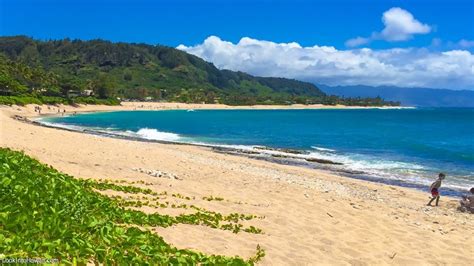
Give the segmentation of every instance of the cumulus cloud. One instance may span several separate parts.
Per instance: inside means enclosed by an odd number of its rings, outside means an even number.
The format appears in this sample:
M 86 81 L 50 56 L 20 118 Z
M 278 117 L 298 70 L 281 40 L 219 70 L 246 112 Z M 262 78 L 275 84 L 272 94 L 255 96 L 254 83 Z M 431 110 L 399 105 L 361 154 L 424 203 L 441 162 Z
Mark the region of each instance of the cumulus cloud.
M 425 34 L 430 32 L 431 30 L 430 26 L 423 24 L 414 18 L 411 13 L 403 9 L 397 7 L 390 9 L 383 14 L 382 20 L 385 26 L 383 30 L 380 35 L 384 39 L 390 41 L 402 41 L 410 39 L 414 34 Z
M 357 38 L 350 39 L 345 42 L 345 45 L 349 47 L 355 47 L 360 46 L 366 44 L 368 44 L 371 40 L 371 38 L 355 37 Z
M 277 43 L 244 37 L 236 44 L 223 40 L 215 36 L 210 36 L 202 43 L 195 46 L 180 45 L 177 48 L 198 56 L 213 63 L 219 68 L 246 72 L 254 75 L 292 78 L 331 85 L 392 85 L 404 87 L 425 87 L 463 89 L 474 89 L 474 55 L 465 50 L 453 50 L 441 52 L 434 52 L 424 48 L 401 48 L 381 50 L 374 50 L 366 48 L 347 50 L 341 50 L 328 46 L 319 46 L 303 47 L 297 43 Z
M 468 50 L 473 51 L 474 49 L 474 40 L 460 39 L 462 40 L 456 41 L 445 41 L 439 38 L 433 38 L 431 43 L 429 47 L 436 49 L 453 50 Z
M 431 31 L 431 27 L 416 20 L 412 14 L 406 10 L 402 9 L 398 7 L 394 7 L 384 12 L 382 17 L 382 21 L 385 27 L 381 32 L 375 32 L 371 34 L 371 36 L 366 38 L 362 37 L 358 37 L 351 39 L 346 42 L 346 45 L 350 47 L 354 47 L 366 44 L 374 40 L 383 40 L 392 42 L 399 41 L 405 41 L 410 39 L 416 34 L 426 34 Z

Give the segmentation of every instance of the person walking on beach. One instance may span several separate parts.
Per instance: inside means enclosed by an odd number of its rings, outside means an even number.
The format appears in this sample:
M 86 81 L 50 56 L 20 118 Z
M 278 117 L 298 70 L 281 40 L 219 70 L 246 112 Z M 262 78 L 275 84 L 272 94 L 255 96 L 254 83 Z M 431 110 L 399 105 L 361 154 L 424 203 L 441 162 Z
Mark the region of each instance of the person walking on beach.
M 442 181 L 443 180 L 445 179 L 445 174 L 443 173 L 439 173 L 438 179 L 434 182 L 431 184 L 430 189 L 432 196 L 432 197 L 428 203 L 427 206 L 432 206 L 431 204 L 436 198 L 436 206 L 438 206 L 440 196 L 439 193 L 439 188 L 441 187 Z

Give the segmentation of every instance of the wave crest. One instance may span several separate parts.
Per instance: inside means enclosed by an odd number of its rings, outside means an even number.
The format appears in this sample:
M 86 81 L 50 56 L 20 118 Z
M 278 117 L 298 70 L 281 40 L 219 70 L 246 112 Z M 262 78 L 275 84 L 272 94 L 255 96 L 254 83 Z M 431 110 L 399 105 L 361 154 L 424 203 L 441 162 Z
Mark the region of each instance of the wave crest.
M 172 141 L 178 141 L 182 138 L 181 137 L 180 135 L 174 133 L 166 132 L 159 131 L 155 129 L 146 128 L 142 128 L 137 131 L 136 134 L 141 137 L 145 139 L 153 140 Z
M 336 151 L 332 149 L 326 148 L 315 146 L 311 146 L 311 148 L 312 148 L 319 151 L 330 152 L 336 152 Z

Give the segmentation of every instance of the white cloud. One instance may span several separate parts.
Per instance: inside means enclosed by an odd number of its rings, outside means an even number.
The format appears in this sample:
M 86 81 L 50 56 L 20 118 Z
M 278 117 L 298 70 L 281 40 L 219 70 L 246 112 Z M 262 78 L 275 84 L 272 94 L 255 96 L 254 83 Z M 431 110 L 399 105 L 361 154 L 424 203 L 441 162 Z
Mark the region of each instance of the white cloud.
M 410 39 L 414 34 L 425 34 L 430 32 L 431 30 L 430 26 L 423 24 L 414 18 L 411 13 L 401 8 L 396 7 L 390 9 L 383 14 L 382 20 L 385 26 L 383 30 L 380 35 L 384 40 L 393 41 L 402 41 Z
M 370 38 L 356 37 L 357 38 L 350 39 L 345 42 L 345 45 L 349 47 L 355 47 L 360 46 L 366 44 L 368 44 L 371 40 Z
M 328 46 L 321 46 L 303 47 L 297 43 L 277 43 L 252 39 L 247 37 L 243 38 L 236 44 L 222 40 L 218 37 L 210 36 L 201 44 L 189 47 L 181 44 L 178 48 L 202 58 L 213 63 L 219 68 L 246 72 L 254 75 L 292 78 L 331 85 L 392 85 L 406 87 L 425 87 L 463 89 L 474 89 L 474 56 L 471 52 L 463 50 L 454 50 L 442 52 L 433 52 L 425 48 L 401 48 L 382 50 L 363 49 L 341 50 Z
M 412 14 L 406 10 L 402 9 L 398 7 L 393 7 L 383 13 L 382 20 L 385 27 L 381 32 L 375 32 L 371 34 L 371 36 L 366 38 L 362 37 L 357 37 L 353 39 L 348 40 L 346 43 L 347 46 L 352 47 L 358 46 L 369 43 L 374 40 L 383 40 L 392 42 L 399 41 L 405 41 L 410 39 L 416 34 L 426 34 L 431 31 L 431 27 L 416 20 Z

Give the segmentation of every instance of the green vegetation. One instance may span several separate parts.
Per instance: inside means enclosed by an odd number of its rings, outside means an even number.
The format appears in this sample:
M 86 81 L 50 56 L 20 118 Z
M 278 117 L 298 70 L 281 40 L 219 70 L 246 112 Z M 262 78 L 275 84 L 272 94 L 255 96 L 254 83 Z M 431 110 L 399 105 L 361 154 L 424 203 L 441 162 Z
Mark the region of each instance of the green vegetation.
M 64 39 L 65 40 L 40 41 L 22 36 L 0 37 L 0 54 L 4 55 L 0 61 L 0 95 L 9 96 L 29 94 L 33 97 L 42 96 L 57 96 L 74 100 L 75 96 L 92 91 L 96 97 L 101 99 L 114 98 L 137 100 L 171 101 L 193 103 L 221 103 L 234 105 L 312 103 L 378 106 L 379 105 L 396 105 L 400 103 L 386 102 L 379 98 L 342 98 L 335 96 L 327 96 L 313 84 L 290 79 L 279 78 L 257 77 L 241 72 L 217 69 L 214 65 L 195 56 L 170 47 L 141 44 L 116 43 L 100 40 L 85 41 Z
M 31 257 L 58 258 L 62 264 L 75 264 L 98 263 L 112 265 L 147 264 L 192 264 L 244 265 L 256 263 L 266 253 L 258 246 L 255 256 L 246 261 L 238 257 L 227 257 L 216 255 L 206 255 L 193 251 L 177 249 L 164 242 L 162 238 L 146 229 L 147 226 L 169 226 L 177 223 L 198 224 L 234 231 L 243 227 L 235 222 L 254 218 L 248 215 L 232 214 L 225 216 L 218 213 L 199 211 L 189 215 L 171 216 L 145 213 L 120 206 L 120 201 L 101 195 L 93 189 L 110 189 L 129 192 L 136 194 L 160 195 L 150 190 L 86 180 L 80 180 L 59 172 L 21 153 L 0 147 L 0 257 Z M 260 230 L 252 226 L 243 230 L 255 234 Z M 220 221 L 227 221 L 223 225 Z
M 155 192 L 150 189 L 131 186 L 117 185 L 110 181 L 98 182 L 89 179 L 81 181 L 83 182 L 82 186 L 88 188 L 93 188 L 101 191 L 108 190 L 112 190 L 124 192 L 132 194 L 141 194 L 156 197 L 152 198 L 146 196 L 138 197 L 129 196 L 127 200 L 119 196 L 115 196 L 114 199 L 117 200 L 119 206 L 124 207 L 137 207 L 148 206 L 156 208 L 181 208 L 186 209 L 191 208 L 198 211 L 196 213 L 189 215 L 182 215 L 170 218 L 170 225 L 175 223 L 198 224 L 204 225 L 225 230 L 230 230 L 237 234 L 241 229 L 246 232 L 258 234 L 262 233 L 262 230 L 251 226 L 248 228 L 243 228 L 243 225 L 239 224 L 240 221 L 247 221 L 258 217 L 254 215 L 248 215 L 236 213 L 232 213 L 228 215 L 224 215 L 192 205 L 182 204 L 178 205 L 167 202 L 160 202 L 159 195 L 167 195 L 166 191 L 159 193 Z M 141 217 L 139 223 L 144 223 L 145 225 L 158 226 L 152 221 L 148 223 L 145 217 Z M 190 200 L 190 197 L 186 197 L 178 193 L 170 195 L 173 197 L 185 200 Z M 221 198 L 213 198 L 210 200 L 224 200 Z M 222 222 L 231 222 L 223 225 Z M 203 199 L 209 200 L 209 198 L 205 197 Z
M 213 197 L 212 195 L 208 197 L 206 197 L 206 196 L 202 198 L 203 200 L 212 201 L 223 201 L 224 199 L 220 197 Z
M 28 104 L 67 104 L 71 105 L 78 104 L 84 104 L 117 105 L 121 103 L 116 99 L 99 99 L 92 97 L 85 97 L 69 98 L 46 96 L 34 96 L 22 95 L 20 96 L 0 96 L 0 104 L 7 105 L 20 105 L 22 106 Z
M 95 104 L 116 105 L 121 102 L 116 99 L 105 97 L 100 98 L 80 96 L 81 91 L 75 91 L 74 98 L 66 84 L 61 83 L 58 75 L 47 72 L 39 67 L 31 67 L 25 64 L 7 59 L 5 56 L 0 54 L 0 104 L 10 105 L 41 104 Z

